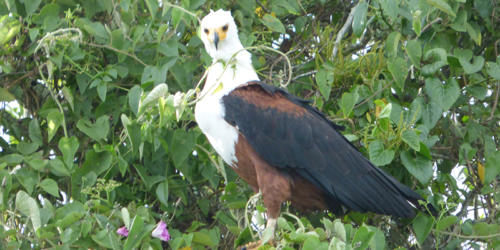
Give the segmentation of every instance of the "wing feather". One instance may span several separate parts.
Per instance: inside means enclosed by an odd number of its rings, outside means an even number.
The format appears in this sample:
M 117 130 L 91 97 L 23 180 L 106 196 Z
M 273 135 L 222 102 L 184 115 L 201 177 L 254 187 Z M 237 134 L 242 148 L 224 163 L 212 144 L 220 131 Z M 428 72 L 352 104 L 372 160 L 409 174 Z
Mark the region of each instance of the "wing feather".
M 235 89 L 222 99 L 225 109 L 225 120 L 237 127 L 260 156 L 271 165 L 286 170 L 296 172 L 322 190 L 328 195 L 331 201 L 339 201 L 346 207 L 353 210 L 363 212 L 371 211 L 377 213 L 393 215 L 401 217 L 411 217 L 415 215 L 415 211 L 408 201 L 418 206 L 418 200 L 423 200 L 419 195 L 370 163 L 349 141 L 336 130 L 342 128 L 329 121 L 321 112 L 310 106 L 307 102 L 297 98 L 278 88 L 258 82 L 253 82 Z M 338 204 L 331 204 L 334 208 L 338 209 Z

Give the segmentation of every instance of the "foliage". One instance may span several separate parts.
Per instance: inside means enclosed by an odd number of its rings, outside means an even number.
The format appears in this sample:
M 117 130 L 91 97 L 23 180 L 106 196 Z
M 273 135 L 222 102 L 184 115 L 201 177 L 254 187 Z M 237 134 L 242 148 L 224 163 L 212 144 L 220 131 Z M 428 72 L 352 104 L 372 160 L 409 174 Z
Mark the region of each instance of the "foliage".
M 433 248 L 480 247 L 500 247 L 499 195 L 500 154 L 498 150 L 500 117 L 498 106 L 500 74 L 499 40 L 500 7 L 495 0 L 416 0 L 330 1 L 262 0 L 226 1 L 184 0 L 173 3 L 153 0 L 5 0 L 0 3 L 0 123 L 3 133 L 0 143 L 0 236 L 2 249 L 63 247 L 129 249 L 194 248 L 231 248 L 255 239 L 262 222 L 261 215 L 246 206 L 252 191 L 214 153 L 204 136 L 193 124 L 193 106 L 204 71 L 211 61 L 197 34 L 198 19 L 213 9 L 231 9 L 239 28 L 243 46 L 267 45 L 285 53 L 294 68 L 288 91 L 311 101 L 334 121 L 347 127 L 344 133 L 372 162 L 421 194 L 441 211 L 437 218 L 421 212 L 415 219 L 399 219 L 378 215 L 351 212 L 341 218 L 325 212 L 303 214 L 293 210 L 279 218 L 276 245 L 288 249 L 390 248 L 409 247 Z M 290 74 L 283 57 L 275 53 L 253 49 L 254 64 L 262 79 L 277 85 L 285 83 Z M 167 223 L 172 238 L 166 244 L 150 235 L 159 220 Z M 130 232 L 127 238 L 119 236 L 115 231 L 125 225 Z M 254 206 L 261 212 L 265 209 L 258 201 Z

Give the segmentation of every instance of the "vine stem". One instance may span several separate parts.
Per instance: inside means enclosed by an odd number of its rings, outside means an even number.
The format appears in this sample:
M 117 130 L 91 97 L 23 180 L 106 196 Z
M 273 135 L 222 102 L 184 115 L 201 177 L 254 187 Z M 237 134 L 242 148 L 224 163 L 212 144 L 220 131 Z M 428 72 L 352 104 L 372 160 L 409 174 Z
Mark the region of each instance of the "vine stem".
M 475 235 L 477 236 L 472 235 L 468 236 L 469 235 L 463 235 L 455 233 L 444 231 L 433 230 L 433 232 L 440 234 L 442 234 L 452 236 L 459 238 L 466 239 L 488 239 L 500 237 L 500 233 L 493 234 L 489 235 Z
M 62 124 L 63 130 L 65 137 L 68 137 L 64 112 L 64 110 L 60 102 L 57 98 L 53 90 L 52 86 L 50 86 L 51 83 L 54 84 L 52 74 L 52 62 L 48 60 L 48 63 L 45 63 L 38 67 L 40 76 L 42 77 L 43 81 L 47 84 L 47 88 L 53 100 L 55 101 L 62 116 Z M 40 66 L 46 66 L 49 73 L 49 77 L 48 80 L 47 80 L 42 71 L 42 67 Z

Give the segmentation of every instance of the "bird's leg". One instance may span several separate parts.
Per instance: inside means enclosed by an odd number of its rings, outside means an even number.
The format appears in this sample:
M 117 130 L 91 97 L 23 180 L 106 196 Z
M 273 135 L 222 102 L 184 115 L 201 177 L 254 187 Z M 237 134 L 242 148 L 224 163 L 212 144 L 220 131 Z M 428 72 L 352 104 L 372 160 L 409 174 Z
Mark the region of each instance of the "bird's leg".
M 274 234 L 275 232 L 277 219 L 275 218 L 269 218 L 267 221 L 266 227 L 263 233 L 262 240 L 262 244 L 269 242 L 272 244 L 274 238 Z

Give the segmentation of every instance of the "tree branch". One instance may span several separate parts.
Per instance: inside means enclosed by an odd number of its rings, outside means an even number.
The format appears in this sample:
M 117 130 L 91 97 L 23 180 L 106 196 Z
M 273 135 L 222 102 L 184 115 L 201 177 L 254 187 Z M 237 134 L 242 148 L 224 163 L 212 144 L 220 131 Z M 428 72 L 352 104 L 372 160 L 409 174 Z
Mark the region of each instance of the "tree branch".
M 359 1 L 351 10 L 346 20 L 346 21 L 338 33 L 335 40 L 334 47 L 332 51 L 331 62 L 335 58 L 338 51 L 338 46 L 339 46 L 342 39 L 342 38 L 348 30 L 352 23 L 353 19 L 354 12 L 356 8 L 359 4 Z

